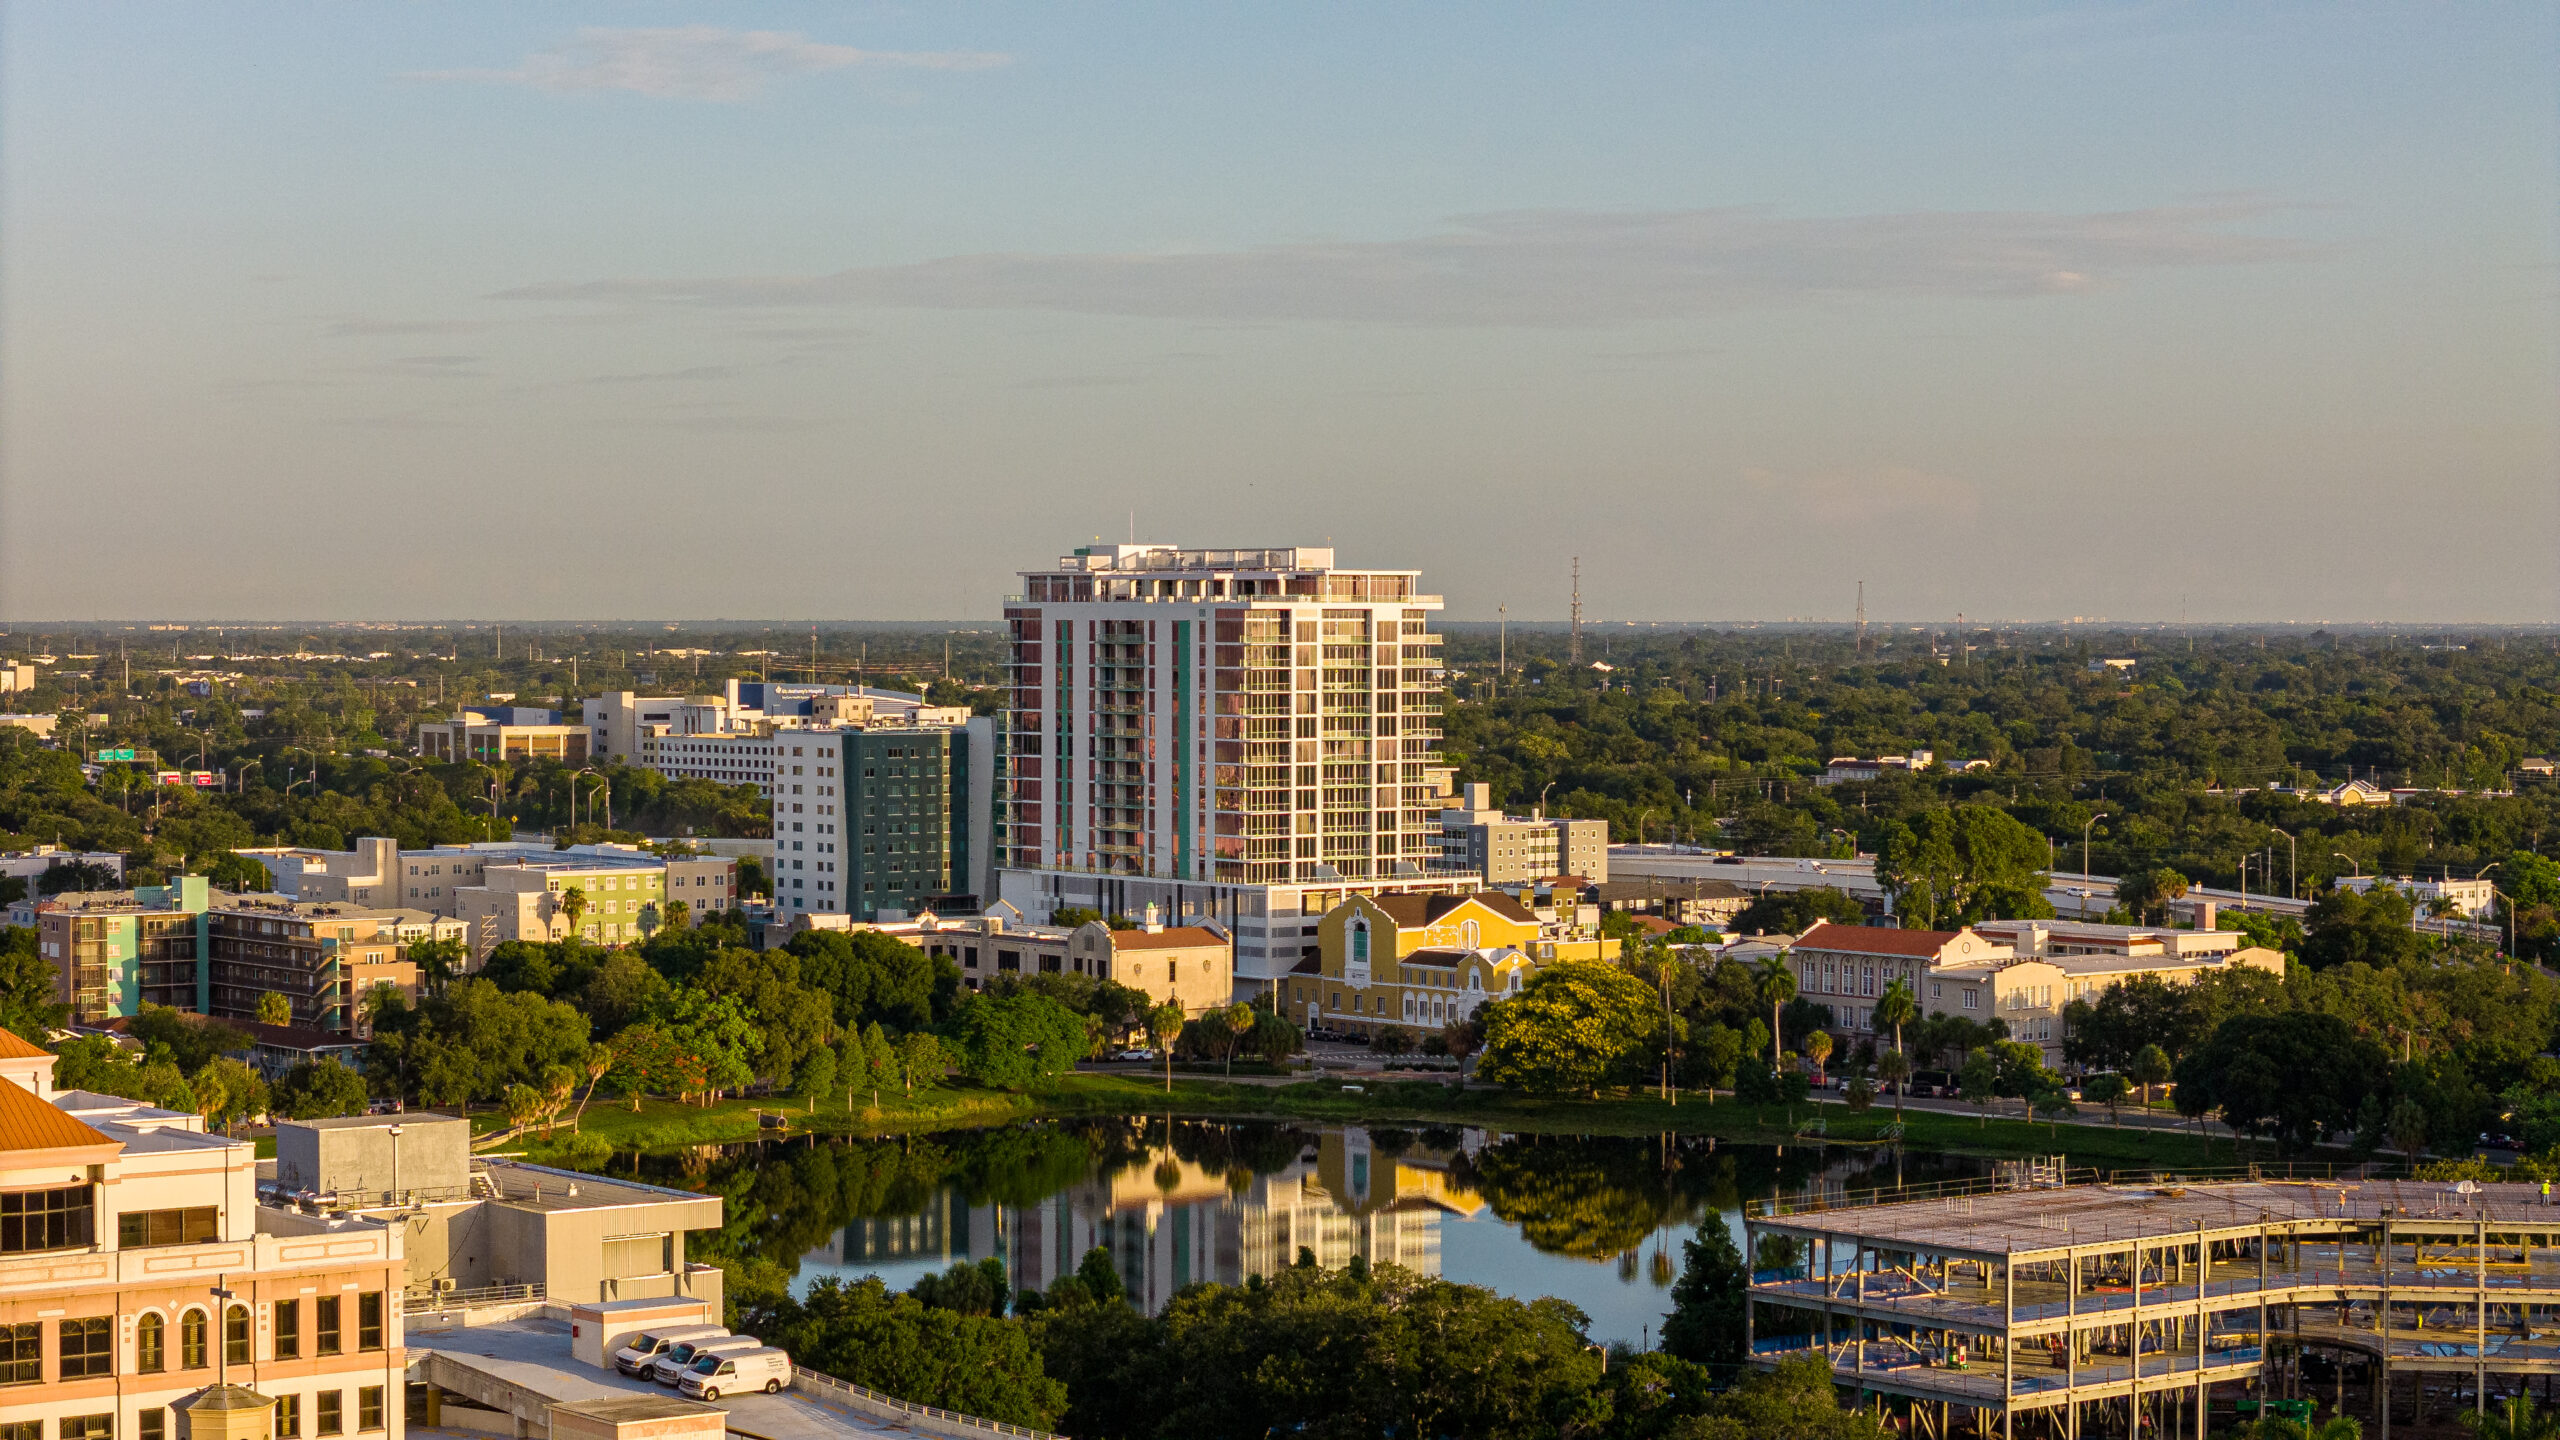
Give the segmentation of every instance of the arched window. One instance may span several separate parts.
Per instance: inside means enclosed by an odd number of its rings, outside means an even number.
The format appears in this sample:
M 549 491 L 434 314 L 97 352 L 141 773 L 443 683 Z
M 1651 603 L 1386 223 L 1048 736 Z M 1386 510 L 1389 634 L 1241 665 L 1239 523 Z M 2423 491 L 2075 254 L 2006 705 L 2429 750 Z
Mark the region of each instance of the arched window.
M 226 1311 L 225 1326 L 225 1356 L 227 1364 L 242 1365 L 252 1361 L 252 1329 L 250 1312 L 245 1306 L 233 1305 Z
M 157 1313 L 144 1313 L 137 1323 L 137 1368 L 140 1373 L 162 1373 L 166 1368 L 165 1339 L 165 1320 Z
M 1461 943 L 1463 947 L 1471 950 L 1479 947 L 1481 943 L 1479 922 L 1469 918 L 1461 924 Z
M 205 1369 L 209 1362 L 208 1339 L 209 1322 L 206 1312 L 200 1309 L 189 1309 L 183 1313 L 180 1323 L 180 1369 Z
M 1350 958 L 1353 964 L 1366 964 L 1370 958 L 1368 926 L 1364 918 L 1355 916 L 1350 922 L 1349 928 Z

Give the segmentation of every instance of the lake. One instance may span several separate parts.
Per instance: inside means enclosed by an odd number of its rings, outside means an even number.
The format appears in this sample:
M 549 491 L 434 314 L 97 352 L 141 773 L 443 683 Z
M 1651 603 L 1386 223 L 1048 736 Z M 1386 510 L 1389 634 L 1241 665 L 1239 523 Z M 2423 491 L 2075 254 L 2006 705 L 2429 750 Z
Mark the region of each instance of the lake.
M 1644 1344 L 1658 1332 L 1687 1238 L 1701 1222 L 1724 1222 L 1740 1241 L 1739 1210 L 1746 1198 L 1797 1196 L 1981 1174 L 1981 1162 L 1891 1150 L 1738 1145 L 1692 1136 L 1610 1137 L 1509 1134 L 1451 1127 L 1392 1128 L 1127 1117 L 1021 1124 L 876 1141 L 807 1137 L 642 1157 L 642 1177 L 727 1197 L 728 1228 L 691 1245 L 701 1259 L 718 1244 L 760 1266 L 776 1266 L 797 1294 L 821 1278 L 875 1275 L 899 1290 L 954 1263 L 1000 1257 L 1015 1288 L 1044 1287 L 1098 1245 L 1111 1254 L 1134 1301 L 1153 1312 L 1184 1285 L 1204 1280 L 1232 1284 L 1288 1266 L 1305 1250 L 1329 1268 L 1361 1256 L 1525 1299 L 1558 1296 L 1585 1311 L 1594 1340 Z

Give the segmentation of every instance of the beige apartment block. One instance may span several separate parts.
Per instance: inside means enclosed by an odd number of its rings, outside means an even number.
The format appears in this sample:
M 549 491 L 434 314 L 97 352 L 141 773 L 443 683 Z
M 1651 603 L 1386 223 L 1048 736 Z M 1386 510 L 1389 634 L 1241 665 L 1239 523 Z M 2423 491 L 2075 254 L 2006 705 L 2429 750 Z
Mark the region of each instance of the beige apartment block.
M 489 948 L 511 940 L 561 941 L 572 936 L 571 891 L 584 902 L 573 932 L 597 944 L 616 945 L 641 941 L 662 923 L 667 880 L 664 868 L 562 861 L 533 860 L 485 866 L 481 884 L 457 891 L 457 912 L 470 928 L 475 958 L 484 958 Z

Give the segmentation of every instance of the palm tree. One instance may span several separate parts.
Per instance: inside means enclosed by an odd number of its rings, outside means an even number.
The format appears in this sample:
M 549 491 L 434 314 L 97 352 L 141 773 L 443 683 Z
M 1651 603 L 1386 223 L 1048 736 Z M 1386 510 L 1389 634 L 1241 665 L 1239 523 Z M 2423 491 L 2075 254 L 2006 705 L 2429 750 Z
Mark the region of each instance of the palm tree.
M 1781 1015 L 1782 1007 L 1797 995 L 1797 979 L 1787 964 L 1785 953 L 1763 959 L 1753 980 L 1759 1000 L 1770 1005 L 1772 1013 L 1772 1067 L 1774 1075 L 1783 1060 Z
M 2518 1394 L 2479 1415 L 2462 1417 L 2478 1440 L 2560 1440 L 2560 1413 L 2541 1411 L 2530 1397 Z
M 670 899 L 665 903 L 662 913 L 662 923 L 665 928 L 677 931 L 687 928 L 690 922 L 690 904 L 682 899 Z
M 1903 1088 L 1911 1073 L 1912 1068 L 1906 1054 L 1898 1048 L 1886 1052 L 1878 1057 L 1876 1069 L 1879 1077 L 1895 1087 L 1896 1112 L 1898 1118 L 1902 1113 Z
M 1879 997 L 1874 1012 L 1874 1019 L 1877 1024 L 1891 1027 L 1894 1038 L 1894 1050 L 1904 1050 L 1903 1027 L 1920 1019 L 1920 1008 L 1908 982 L 1898 978 L 1889 983 Z
M 573 1131 L 582 1124 L 583 1112 L 600 1082 L 613 1069 L 617 1056 L 608 1043 L 591 1044 L 582 1064 L 588 1079 L 586 1092 L 580 1099 L 577 1111 L 572 1121 Z
M 1894 1039 L 1893 1051 L 1898 1054 L 1904 1053 L 1903 1027 L 1920 1019 L 1920 1008 L 1908 982 L 1898 978 L 1889 983 L 1878 998 L 1873 1017 L 1876 1024 L 1890 1026 Z M 1911 1068 L 1905 1058 L 1901 1080 L 1906 1083 Z M 1897 1114 L 1900 1110 L 1901 1091 L 1897 1089 Z
M 2147 1114 L 2151 1103 L 2152 1087 L 2171 1079 L 2172 1069 L 2170 1060 L 2164 1049 L 2156 1044 L 2146 1044 L 2133 1056 L 2126 1073 L 2129 1079 L 2142 1086 L 2142 1104 Z
M 1232 1061 L 1235 1052 L 1251 1032 L 1257 1020 L 1257 1012 L 1248 1004 L 1237 1002 L 1228 1006 L 1223 1013 L 1223 1019 L 1228 1033 L 1225 1048 L 1225 1068 L 1228 1078 L 1232 1077 Z
M 571 938 L 575 938 L 579 932 L 580 921 L 588 906 L 588 900 L 581 886 L 571 885 L 563 892 L 558 903 L 558 912 L 566 918 Z
M 1183 1008 L 1177 1001 L 1169 1001 L 1149 1009 L 1145 1017 L 1146 1027 L 1151 1040 L 1161 1051 L 1165 1069 L 1165 1090 L 1170 1093 L 1172 1073 L 1172 1047 L 1182 1028 L 1185 1016 Z
M 2426 1143 L 2428 1117 L 2422 1105 L 2413 1097 L 2404 1095 L 2392 1103 L 2386 1117 L 2385 1129 L 2392 1146 L 2403 1153 L 2405 1162 L 2413 1166 Z
M 1822 1082 L 1825 1064 L 1834 1047 L 1833 1039 L 1828 1032 L 1817 1028 L 1810 1033 L 1805 1042 L 1805 1053 L 1815 1063 L 1817 1084 Z

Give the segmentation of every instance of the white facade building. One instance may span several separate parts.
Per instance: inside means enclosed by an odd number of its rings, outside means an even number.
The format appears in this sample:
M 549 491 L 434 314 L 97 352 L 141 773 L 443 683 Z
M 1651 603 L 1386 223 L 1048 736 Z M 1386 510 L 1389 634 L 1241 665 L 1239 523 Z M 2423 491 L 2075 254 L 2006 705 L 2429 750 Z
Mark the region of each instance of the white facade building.
M 1203 550 L 1137 544 L 1088 547 L 1023 576 L 1025 592 L 1007 603 L 1012 693 L 1007 709 L 1003 899 L 1042 919 L 1064 905 L 1132 915 L 1151 903 L 1173 921 L 1211 920 L 1236 938 L 1237 992 L 1257 993 L 1314 951 L 1314 922 L 1350 893 L 1475 890 L 1476 876 L 1434 872 L 1442 791 L 1435 779 L 1443 680 L 1438 638 L 1428 627 L 1442 600 L 1416 592 L 1417 571 L 1338 569 L 1331 548 Z

